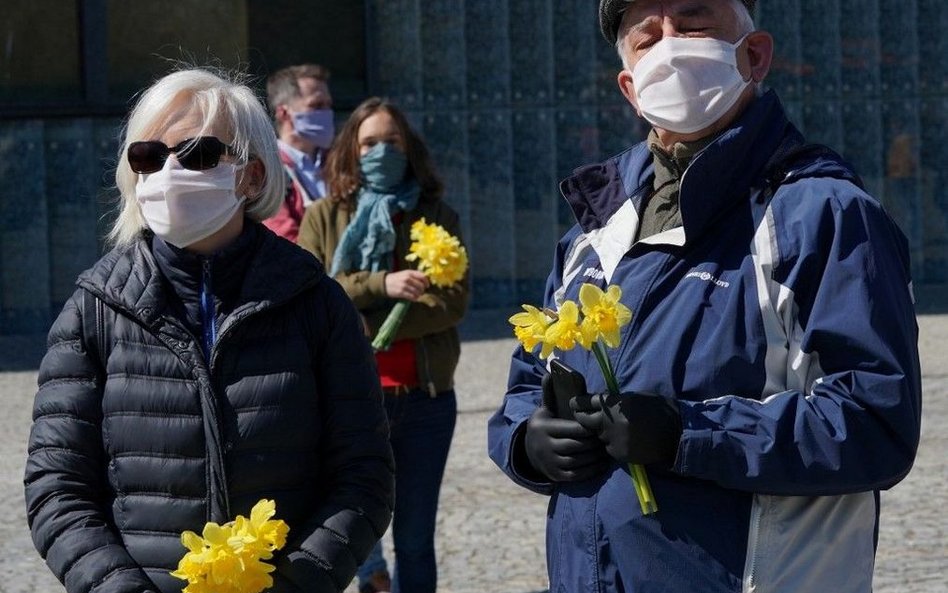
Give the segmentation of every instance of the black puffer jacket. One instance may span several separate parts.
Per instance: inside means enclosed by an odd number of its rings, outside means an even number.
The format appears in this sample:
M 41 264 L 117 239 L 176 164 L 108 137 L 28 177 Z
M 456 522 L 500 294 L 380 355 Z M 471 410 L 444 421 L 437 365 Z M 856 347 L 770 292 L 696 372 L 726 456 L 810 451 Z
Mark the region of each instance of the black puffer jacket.
M 290 524 L 289 543 L 277 557 L 274 592 L 343 590 L 370 549 L 389 524 L 393 500 L 393 463 L 374 361 L 356 313 L 345 293 L 312 256 L 252 222 L 253 241 L 242 280 L 206 363 L 197 337 L 181 320 L 180 302 L 156 263 L 149 236 L 108 254 L 79 278 L 79 287 L 52 327 L 40 371 L 25 479 L 28 517 L 36 547 L 69 593 L 180 592 L 185 583 L 168 575 L 185 551 L 179 540 L 182 530 L 201 531 L 206 521 L 224 522 L 248 511 L 261 498 L 276 499 L 278 517 Z M 84 334 L 96 327 L 82 302 L 84 290 L 103 300 L 106 370 L 100 368 L 97 342 Z

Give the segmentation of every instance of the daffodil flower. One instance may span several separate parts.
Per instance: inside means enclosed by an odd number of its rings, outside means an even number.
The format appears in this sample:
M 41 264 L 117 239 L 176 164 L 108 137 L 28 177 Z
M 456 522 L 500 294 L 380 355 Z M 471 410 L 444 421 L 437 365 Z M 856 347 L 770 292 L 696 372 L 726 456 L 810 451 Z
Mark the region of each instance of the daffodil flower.
M 238 515 L 235 520 L 222 525 L 211 522 L 206 524 L 200 536 L 191 531 L 185 531 L 181 537 L 182 544 L 188 551 L 180 561 L 177 570 L 170 573 L 174 577 L 188 581 L 182 593 L 258 593 L 273 586 L 271 574 L 276 568 L 264 561 L 271 559 L 274 551 L 284 547 L 289 527 L 283 521 L 270 519 L 275 515 L 275 503 L 271 500 L 261 500 L 252 508 L 250 518 Z
M 596 334 L 594 340 L 600 338 L 610 348 L 618 348 L 620 337 L 620 329 L 631 321 L 632 313 L 630 309 L 620 302 L 621 296 L 621 289 L 615 285 L 610 285 L 605 292 L 596 286 L 586 283 L 581 286 L 579 293 L 579 299 L 582 306 L 583 319 L 582 323 L 586 334 Z
M 469 263 L 466 250 L 458 238 L 452 235 L 439 225 L 426 223 L 423 218 L 411 224 L 410 237 L 413 241 L 405 259 L 410 262 L 417 262 L 417 269 L 427 276 L 432 285 L 443 288 L 450 288 L 462 280 L 467 272 Z M 399 300 L 393 307 L 372 342 L 373 349 L 377 351 L 388 349 L 407 313 L 411 302 Z
M 514 327 L 514 333 L 526 351 L 533 351 L 537 345 L 542 345 L 539 355 L 541 359 L 549 358 L 555 349 L 562 352 L 573 349 L 577 344 L 595 355 L 609 392 L 614 395 L 619 395 L 618 383 L 605 347 L 615 348 L 620 344 L 620 329 L 632 320 L 632 311 L 621 302 L 622 293 L 620 287 L 610 284 L 605 291 L 594 285 L 585 283 L 579 289 L 579 299 L 582 309 L 573 301 L 565 300 L 556 312 L 549 312 L 526 304 L 522 305 L 524 311 L 510 317 L 509 321 Z M 657 505 L 644 467 L 636 464 L 629 464 L 632 481 L 643 515 L 657 512 Z
M 547 329 L 554 320 L 546 312 L 531 305 L 525 304 L 521 307 L 525 310 L 510 316 L 509 321 L 514 327 L 514 332 L 516 337 L 527 351 L 531 351 L 539 344 L 543 341 Z
M 406 261 L 418 261 L 418 270 L 426 274 L 433 285 L 445 288 L 452 286 L 462 279 L 468 268 L 468 260 L 467 253 L 457 237 L 453 236 L 438 224 L 427 224 L 423 218 L 412 224 L 410 231 L 410 237 L 412 241 Z

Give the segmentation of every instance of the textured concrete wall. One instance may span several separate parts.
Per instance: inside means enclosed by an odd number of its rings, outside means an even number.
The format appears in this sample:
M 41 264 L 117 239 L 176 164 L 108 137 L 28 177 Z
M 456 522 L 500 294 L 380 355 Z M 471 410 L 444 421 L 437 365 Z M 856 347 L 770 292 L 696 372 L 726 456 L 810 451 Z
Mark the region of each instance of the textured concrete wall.
M 403 107 L 428 143 L 447 188 L 446 200 L 460 212 L 473 266 L 475 308 L 506 307 L 538 300 L 551 262 L 553 245 L 573 221 L 556 185 L 575 168 L 617 153 L 645 136 L 647 129 L 621 97 L 614 81 L 620 61 L 599 34 L 594 0 L 366 0 L 371 93 L 390 97 Z M 812 141 L 827 143 L 855 164 L 872 193 L 882 201 L 909 237 L 916 285 L 948 285 L 948 166 L 948 35 L 948 4 L 941 0 L 784 0 L 759 3 L 758 23 L 776 36 L 777 53 L 768 83 L 778 90 L 794 121 Z M 118 126 L 118 120 L 51 119 L 0 121 L 0 335 L 44 331 L 70 291 L 77 273 L 92 263 L 99 251 Z M 920 303 L 927 310 L 948 308 L 944 303 Z

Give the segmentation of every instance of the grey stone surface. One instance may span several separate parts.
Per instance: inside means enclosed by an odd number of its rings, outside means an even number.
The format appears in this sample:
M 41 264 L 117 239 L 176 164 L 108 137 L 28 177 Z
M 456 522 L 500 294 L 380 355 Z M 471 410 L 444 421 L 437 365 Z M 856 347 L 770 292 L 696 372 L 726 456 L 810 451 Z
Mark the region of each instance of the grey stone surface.
M 547 499 L 515 486 L 496 468 L 486 455 L 486 422 L 503 398 L 509 356 L 516 343 L 505 336 L 508 330 L 504 319 L 509 312 L 477 311 L 463 324 L 465 338 L 457 380 L 459 419 L 442 490 L 436 542 L 439 559 L 441 593 L 534 593 L 547 587 L 543 534 Z M 948 516 L 943 512 L 948 500 L 948 367 L 944 346 L 948 341 L 948 315 L 919 316 L 924 396 L 922 441 L 914 469 L 904 481 L 882 495 L 883 508 L 874 586 L 875 593 L 948 593 Z M 33 549 L 26 526 L 22 490 L 22 479 L 36 370 L 0 372 L 0 391 L 9 405 L 0 422 L 0 502 L 7 511 L 7 520 L 0 522 L 0 593 L 57 593 L 63 591 Z M 35 368 L 43 338 L 35 336 L 0 339 L 0 368 Z M 391 559 L 391 540 L 388 534 L 384 540 Z

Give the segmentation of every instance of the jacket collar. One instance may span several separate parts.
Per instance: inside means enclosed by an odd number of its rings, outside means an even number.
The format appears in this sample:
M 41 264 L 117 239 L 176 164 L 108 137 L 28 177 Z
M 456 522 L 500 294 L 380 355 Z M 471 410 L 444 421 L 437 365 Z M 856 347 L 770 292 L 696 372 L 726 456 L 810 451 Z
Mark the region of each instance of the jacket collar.
M 168 286 L 161 272 L 152 249 L 153 234 L 145 230 L 133 243 L 115 248 L 78 277 L 77 284 L 95 294 L 110 306 L 123 311 L 150 326 L 158 322 L 161 317 L 169 313 Z M 247 220 L 246 224 L 254 226 L 255 240 L 246 261 L 246 270 L 235 305 L 235 312 L 246 307 L 264 308 L 285 302 L 302 291 L 316 284 L 325 274 L 323 267 L 315 258 L 297 246 L 278 237 L 259 223 Z
M 766 166 L 772 154 L 790 136 L 803 140 L 787 119 L 780 101 L 772 90 L 756 99 L 734 123 L 705 148 L 696 154 L 681 178 L 680 197 L 683 226 L 646 239 L 644 243 L 659 243 L 682 245 L 689 239 L 697 238 L 735 201 L 747 199 L 752 191 L 764 182 Z M 561 183 L 560 188 L 583 232 L 594 237 L 592 244 L 599 254 L 608 275 L 634 241 L 644 198 L 651 192 L 654 167 L 647 143 L 643 142 L 602 163 L 581 167 Z M 596 248 L 597 244 L 610 246 L 608 250 Z

